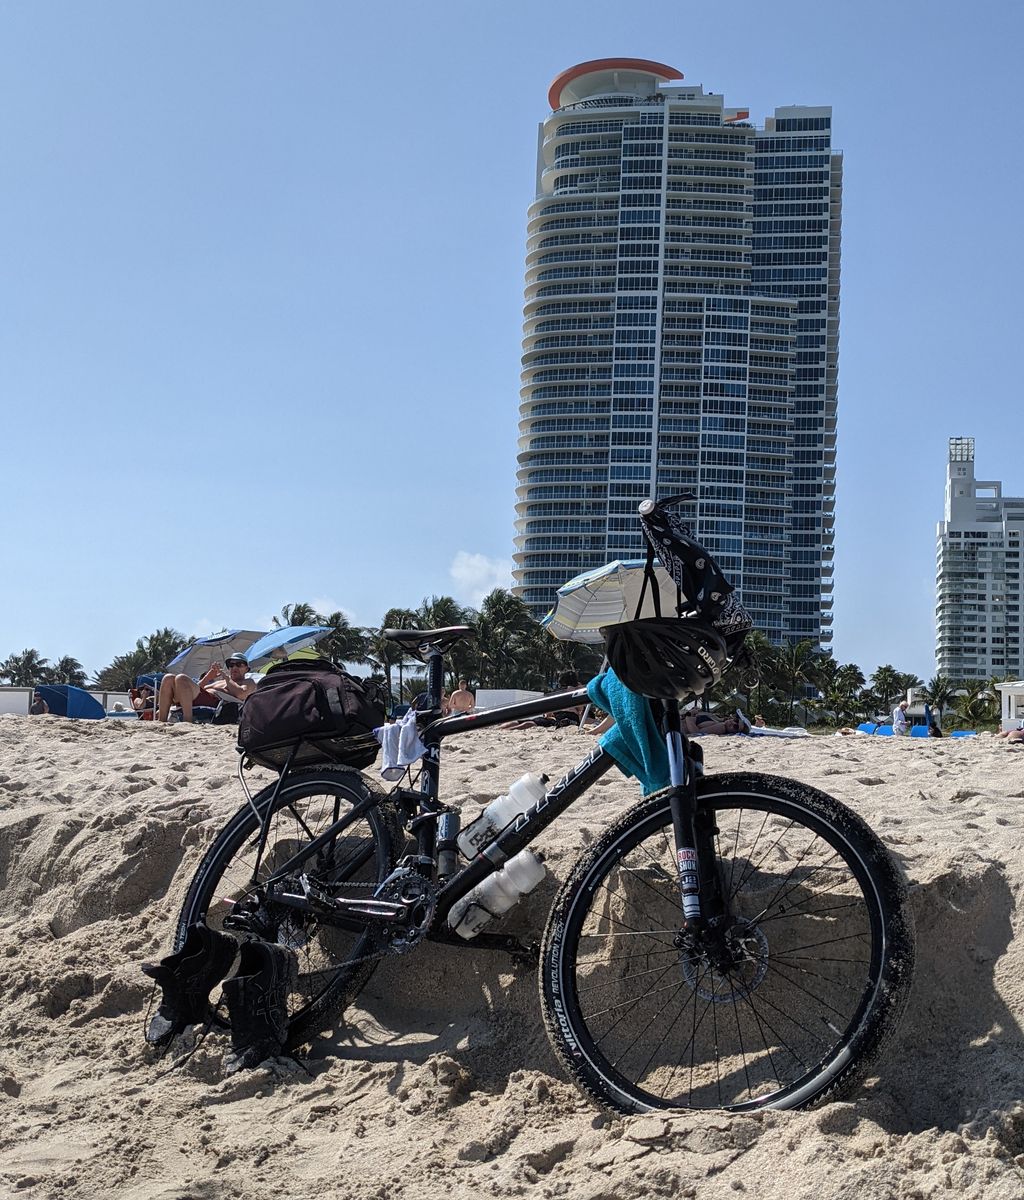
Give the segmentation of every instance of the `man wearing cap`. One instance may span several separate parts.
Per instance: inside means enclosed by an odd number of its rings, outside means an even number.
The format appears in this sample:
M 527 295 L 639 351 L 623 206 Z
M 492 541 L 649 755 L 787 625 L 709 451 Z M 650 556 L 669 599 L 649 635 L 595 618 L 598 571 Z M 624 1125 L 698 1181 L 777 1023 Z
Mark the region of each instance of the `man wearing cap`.
M 231 698 L 241 703 L 255 690 L 256 684 L 247 678 L 248 662 L 243 655 L 236 653 L 228 657 L 225 664 L 215 663 L 198 682 L 184 674 L 172 675 L 167 673 L 161 681 L 158 700 L 157 720 L 166 723 L 172 704 L 180 704 L 183 722 L 193 722 L 193 706 L 217 707 L 224 698 Z

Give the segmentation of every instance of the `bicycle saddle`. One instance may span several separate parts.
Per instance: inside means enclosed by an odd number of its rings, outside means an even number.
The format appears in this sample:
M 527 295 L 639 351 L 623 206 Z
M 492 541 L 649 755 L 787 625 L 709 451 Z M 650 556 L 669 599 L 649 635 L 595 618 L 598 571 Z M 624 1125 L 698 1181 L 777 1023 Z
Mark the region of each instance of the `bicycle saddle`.
M 471 626 L 456 626 L 432 630 L 410 629 L 384 629 L 381 635 L 387 640 L 397 643 L 418 657 L 429 650 L 436 649 L 442 654 L 462 639 L 475 636 L 476 630 Z

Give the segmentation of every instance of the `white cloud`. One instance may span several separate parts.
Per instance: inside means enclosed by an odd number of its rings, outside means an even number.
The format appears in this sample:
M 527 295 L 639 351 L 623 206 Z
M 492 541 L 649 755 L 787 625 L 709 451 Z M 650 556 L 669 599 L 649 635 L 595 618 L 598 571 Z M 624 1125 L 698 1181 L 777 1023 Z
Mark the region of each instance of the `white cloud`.
M 332 613 L 340 611 L 351 623 L 355 623 L 354 614 L 334 599 L 322 597 L 315 597 L 309 602 L 316 612 L 322 615 L 328 615 Z
M 453 590 L 455 598 L 462 603 L 477 607 L 486 595 L 497 587 L 510 588 L 512 581 L 512 563 L 510 559 L 492 559 L 484 555 L 459 550 L 448 569 L 454 585 Z

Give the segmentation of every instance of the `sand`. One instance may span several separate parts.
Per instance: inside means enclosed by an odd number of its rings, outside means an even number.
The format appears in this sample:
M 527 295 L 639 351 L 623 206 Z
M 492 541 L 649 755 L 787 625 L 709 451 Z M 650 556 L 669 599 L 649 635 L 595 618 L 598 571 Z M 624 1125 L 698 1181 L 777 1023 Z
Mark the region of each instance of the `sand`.
M 145 1046 L 141 1032 L 150 993 L 137 964 L 167 951 L 181 898 L 205 845 L 241 802 L 229 729 L 2 716 L 0 720 L 0 905 L 8 930 L 0 956 L 0 1196 L 179 1200 L 205 1198 L 568 1196 L 582 1200 L 753 1195 L 771 1200 L 959 1196 L 1018 1200 L 1024 1193 L 1024 940 L 1016 937 L 1023 868 L 1021 807 L 1024 802 L 1024 751 L 993 740 L 896 741 L 861 737 L 794 740 L 705 739 L 708 768 L 782 773 L 829 791 L 865 816 L 900 859 L 911 882 L 920 957 L 909 1016 L 871 1079 L 849 1099 L 808 1112 L 616 1117 L 593 1108 L 562 1075 L 544 1037 L 532 972 L 513 975 L 504 956 L 433 947 L 380 968 L 344 1028 L 317 1042 L 304 1062 L 223 1077 L 224 1037 L 212 1034 L 184 1066 L 168 1073 Z M 445 795 L 474 808 L 526 769 L 560 773 L 591 744 L 573 731 L 501 731 L 453 740 L 445 762 Z M 514 911 L 514 927 L 539 934 L 551 889 L 581 848 L 638 796 L 635 784 L 612 772 L 541 838 L 554 882 Z

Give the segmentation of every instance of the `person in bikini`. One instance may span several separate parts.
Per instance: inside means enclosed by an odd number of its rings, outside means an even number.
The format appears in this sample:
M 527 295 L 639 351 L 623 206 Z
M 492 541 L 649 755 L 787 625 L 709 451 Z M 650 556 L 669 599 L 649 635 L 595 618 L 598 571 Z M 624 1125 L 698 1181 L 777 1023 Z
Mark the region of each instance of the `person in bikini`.
M 226 697 L 242 703 L 255 689 L 256 684 L 246 678 L 249 663 L 242 654 L 233 654 L 227 659 L 225 664 L 215 663 L 198 682 L 185 674 L 165 675 L 161 681 L 158 700 L 157 721 L 166 722 L 172 705 L 177 703 L 182 708 L 182 722 L 192 722 L 194 706 L 217 707 Z

